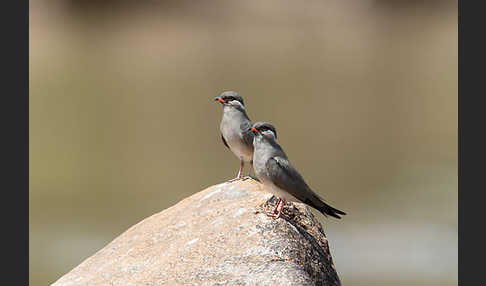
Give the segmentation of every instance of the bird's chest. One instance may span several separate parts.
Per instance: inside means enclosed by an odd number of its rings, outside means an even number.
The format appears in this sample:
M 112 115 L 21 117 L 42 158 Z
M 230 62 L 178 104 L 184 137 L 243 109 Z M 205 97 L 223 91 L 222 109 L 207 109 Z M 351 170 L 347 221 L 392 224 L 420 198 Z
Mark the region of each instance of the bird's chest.
M 221 124 L 220 129 L 221 132 L 228 145 L 231 147 L 236 147 L 242 141 L 242 137 L 238 131 L 239 131 L 239 126 L 235 126 L 230 122 L 224 122 L 224 120 Z
M 244 141 L 242 132 L 240 130 L 240 126 L 230 121 L 222 121 L 220 126 L 220 130 L 225 140 L 229 147 L 236 156 L 240 158 L 244 158 L 244 159 L 249 161 L 252 154 L 251 146 L 247 146 Z
M 254 171 L 256 176 L 263 182 L 268 181 L 268 179 L 267 174 L 265 169 L 265 165 L 261 164 L 255 164 L 254 162 Z M 255 155 L 254 158 L 255 160 Z
M 266 168 L 266 162 L 269 158 L 268 154 L 263 150 L 259 149 L 254 151 L 253 162 L 254 160 L 254 170 L 256 175 L 262 180 L 266 180 L 267 175 Z

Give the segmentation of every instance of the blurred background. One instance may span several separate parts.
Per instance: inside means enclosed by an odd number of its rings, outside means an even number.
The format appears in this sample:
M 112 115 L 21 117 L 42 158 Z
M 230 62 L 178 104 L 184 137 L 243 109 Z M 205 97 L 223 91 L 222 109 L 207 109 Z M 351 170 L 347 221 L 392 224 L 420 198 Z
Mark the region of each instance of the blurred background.
M 276 124 L 280 143 L 311 186 L 334 206 L 349 213 L 341 222 L 318 215 L 324 225 L 336 267 L 344 285 L 457 285 L 457 1 L 325 0 L 296 1 L 282 0 L 212 1 L 30 0 L 30 285 L 49 285 L 136 223 L 207 187 L 235 177 L 239 162 L 221 142 L 219 130 L 222 108 L 212 100 L 224 90 L 236 90 L 244 97 L 249 116 L 255 121 L 268 121 Z

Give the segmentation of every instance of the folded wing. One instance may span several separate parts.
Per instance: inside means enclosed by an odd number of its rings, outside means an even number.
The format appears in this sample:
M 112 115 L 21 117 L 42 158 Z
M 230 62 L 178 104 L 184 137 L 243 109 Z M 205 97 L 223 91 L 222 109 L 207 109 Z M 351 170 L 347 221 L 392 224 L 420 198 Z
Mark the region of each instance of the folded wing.
M 338 218 L 342 218 L 337 214 L 345 215 L 345 213 L 330 206 L 323 201 L 317 194 L 313 192 L 296 169 L 291 164 L 286 158 L 277 156 L 269 159 L 266 164 L 267 175 L 276 186 L 287 192 L 304 203 L 305 203 L 315 208 L 325 215 L 329 215 Z

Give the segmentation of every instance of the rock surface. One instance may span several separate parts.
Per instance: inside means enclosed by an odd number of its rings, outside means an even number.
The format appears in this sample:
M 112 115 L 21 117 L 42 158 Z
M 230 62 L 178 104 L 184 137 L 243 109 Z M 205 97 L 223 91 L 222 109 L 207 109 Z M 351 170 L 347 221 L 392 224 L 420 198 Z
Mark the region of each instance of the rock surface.
M 158 285 L 331 285 L 341 285 L 332 261 L 327 240 L 320 224 L 314 217 L 306 205 L 298 203 L 287 203 L 281 218 L 275 220 L 265 215 L 263 210 L 272 210 L 277 201 L 274 197 L 267 202 L 272 195 L 264 191 L 262 185 L 254 180 L 246 180 L 212 186 L 181 201 L 177 204 L 136 224 L 95 254 L 87 259 L 52 285 L 58 286 L 91 285 L 122 285 L 126 286 L 139 285 L 153 286 Z

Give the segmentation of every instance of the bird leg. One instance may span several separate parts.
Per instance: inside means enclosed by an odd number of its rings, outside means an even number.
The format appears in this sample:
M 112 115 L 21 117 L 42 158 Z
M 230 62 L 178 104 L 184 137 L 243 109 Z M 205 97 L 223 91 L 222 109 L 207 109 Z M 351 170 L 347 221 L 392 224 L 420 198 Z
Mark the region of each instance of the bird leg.
M 278 208 L 279 205 L 282 200 L 280 197 L 273 211 L 271 212 L 265 212 L 266 215 L 273 218 L 276 218 L 276 216 Z
M 249 175 L 251 175 L 251 171 L 253 168 L 253 160 L 250 160 L 250 166 L 249 170 L 248 175 L 242 178 L 242 180 L 252 179 L 253 178 Z
M 265 212 L 266 215 L 273 218 L 274 219 L 278 219 L 281 215 L 284 205 L 285 207 L 286 201 L 287 200 L 279 198 L 279 200 L 276 205 L 273 211 L 274 212 Z M 280 209 L 279 206 L 279 204 L 280 205 Z M 281 203 L 281 206 L 280 204 Z
M 284 206 L 285 206 L 286 202 L 285 200 L 282 200 L 282 203 L 277 215 L 276 215 L 275 219 L 279 218 L 280 217 Z
M 244 166 L 244 161 L 240 159 L 240 168 L 236 178 L 230 180 L 227 182 L 231 182 L 236 181 L 242 179 L 242 173 Z

